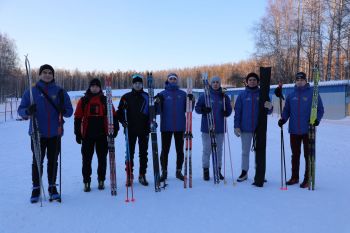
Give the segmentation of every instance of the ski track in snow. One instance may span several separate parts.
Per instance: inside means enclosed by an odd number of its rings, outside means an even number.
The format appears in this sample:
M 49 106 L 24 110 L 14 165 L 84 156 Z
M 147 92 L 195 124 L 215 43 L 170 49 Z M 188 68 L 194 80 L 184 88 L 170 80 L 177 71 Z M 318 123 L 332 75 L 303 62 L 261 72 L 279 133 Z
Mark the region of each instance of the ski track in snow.
M 193 113 L 193 188 L 184 190 L 183 183 L 175 178 L 175 149 L 173 140 L 169 156 L 168 187 L 159 193 L 154 193 L 151 148 L 149 143 L 149 156 L 147 177 L 150 184 L 147 188 L 142 186 L 135 180 L 134 187 L 136 203 L 125 203 L 126 189 L 124 185 L 126 178 L 124 168 L 125 146 L 124 137 L 121 130 L 116 140 L 117 184 L 117 197 L 110 196 L 109 172 L 107 168 L 106 189 L 102 191 L 97 190 L 97 159 L 95 154 L 93 159 L 92 190 L 89 194 L 83 192 L 80 145 L 76 144 L 73 129 L 73 117 L 66 119 L 65 134 L 62 140 L 62 203 L 44 201 L 42 207 L 38 204 L 30 204 L 29 199 L 31 192 L 31 164 L 30 139 L 28 135 L 28 121 L 11 121 L 0 124 L 0 233 L 66 232 L 85 233 L 114 232 L 141 232 L 145 233 L 190 232 L 282 232 L 286 233 L 303 232 L 317 233 L 328 232 L 346 233 L 350 232 L 349 214 L 350 210 L 350 188 L 347 184 L 350 177 L 349 173 L 350 163 L 349 152 L 350 118 L 338 121 L 324 120 L 317 129 L 316 166 L 316 190 L 312 192 L 301 188 L 297 185 L 289 186 L 287 191 L 280 191 L 280 129 L 277 125 L 278 115 L 269 116 L 267 139 L 267 166 L 266 177 L 268 181 L 263 188 L 257 188 L 251 185 L 254 175 L 254 155 L 250 155 L 250 167 L 248 181 L 232 185 L 231 173 L 228 163 L 230 157 L 226 157 L 226 172 L 227 184 L 214 185 L 212 179 L 208 182 L 203 181 L 201 162 L 202 145 L 200 133 L 200 115 Z M 240 173 L 241 140 L 233 135 L 233 114 L 228 119 L 235 180 Z M 287 180 L 291 172 L 289 138 L 287 127 L 284 127 L 287 174 Z M 43 181 L 47 195 L 46 159 L 45 158 Z M 304 172 L 304 159 L 301 157 L 300 174 L 301 180 Z M 135 179 L 138 172 L 138 157 L 136 153 L 135 158 Z M 157 135 L 160 149 L 160 133 Z

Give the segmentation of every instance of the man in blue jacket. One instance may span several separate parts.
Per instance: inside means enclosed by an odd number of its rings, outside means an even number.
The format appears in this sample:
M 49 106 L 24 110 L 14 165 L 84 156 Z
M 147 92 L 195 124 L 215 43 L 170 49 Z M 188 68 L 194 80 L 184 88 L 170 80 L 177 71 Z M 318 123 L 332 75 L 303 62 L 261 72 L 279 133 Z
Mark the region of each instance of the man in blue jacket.
M 29 119 L 32 114 L 36 116 L 38 123 L 40 135 L 41 153 L 41 162 L 40 166 L 42 175 L 43 166 L 43 162 L 45 155 L 45 151 L 47 151 L 47 174 L 49 186 L 48 190 L 51 199 L 59 199 L 60 195 L 57 191 L 56 184 L 58 155 L 61 149 L 60 138 L 63 134 L 63 129 L 60 131 L 62 125 L 59 122 L 59 115 L 61 114 L 65 117 L 71 117 L 73 110 L 70 99 L 66 91 L 64 90 L 55 83 L 54 76 L 54 69 L 49 65 L 45 64 L 40 67 L 39 72 L 39 77 L 40 79 L 32 89 L 34 104 L 30 104 L 30 95 L 29 90 L 26 90 L 22 98 L 20 106 L 18 108 L 18 114 L 24 119 Z M 35 203 L 39 201 L 40 191 L 40 187 L 38 167 L 36 161 L 33 148 L 33 142 L 31 142 L 31 148 L 33 152 L 32 173 L 32 178 L 33 186 L 31 198 L 31 203 Z M 29 133 L 30 135 L 32 132 L 32 127 L 30 122 Z
M 237 180 L 239 182 L 245 181 L 248 177 L 249 163 L 249 157 L 251 146 L 252 140 L 258 123 L 259 105 L 259 95 L 260 89 L 258 85 L 259 81 L 259 76 L 255 73 L 249 73 L 246 77 L 246 81 L 247 85 L 244 91 L 238 95 L 237 99 L 235 103 L 234 128 L 234 132 L 237 137 L 241 137 L 242 147 L 242 161 L 241 166 L 242 170 L 241 174 Z M 264 108 L 268 109 L 268 114 L 272 113 L 273 106 L 272 106 L 271 102 L 266 101 L 264 104 Z
M 289 120 L 290 145 L 292 152 L 292 175 L 290 180 L 285 184 L 290 185 L 299 183 L 299 172 L 301 148 L 301 143 L 303 143 L 304 148 L 305 168 L 304 179 L 300 186 L 302 188 L 308 188 L 308 156 L 309 152 L 308 147 L 308 131 L 312 104 L 313 90 L 307 82 L 306 75 L 304 72 L 298 72 L 295 77 L 295 84 L 294 91 L 287 96 L 284 108 L 283 107 L 282 118 L 277 122 L 280 127 Z M 318 96 L 317 117 L 314 125 L 318 126 L 323 116 L 324 112 L 322 101 L 320 96 Z
M 157 95 L 155 99 L 156 101 L 157 113 L 160 113 L 161 122 L 161 129 L 160 127 L 161 135 L 162 147 L 160 159 L 161 163 L 162 174 L 160 178 L 160 182 L 164 182 L 167 178 L 168 155 L 170 149 L 172 136 L 174 135 L 177 158 L 176 163 L 176 178 L 177 178 L 183 181 L 184 177 L 182 173 L 182 167 L 184 159 L 184 153 L 183 149 L 184 145 L 184 136 L 186 120 L 186 99 L 187 95 L 185 91 L 179 89 L 178 82 L 178 77 L 176 73 L 171 73 L 167 76 L 167 80 L 165 84 L 165 90 L 161 92 Z M 193 95 L 189 96 L 192 101 L 194 101 Z
M 200 96 L 196 105 L 195 110 L 198 114 L 202 114 L 201 125 L 202 138 L 203 150 L 202 160 L 203 174 L 203 179 L 206 181 L 210 180 L 209 169 L 210 164 L 211 146 L 211 141 L 208 128 L 208 113 L 213 112 L 214 123 L 215 127 L 215 134 L 217 146 L 218 163 L 219 173 L 220 178 L 222 181 L 225 177 L 221 174 L 222 156 L 222 150 L 224 139 L 224 134 L 227 130 L 224 126 L 224 117 L 229 117 L 232 112 L 232 108 L 230 102 L 230 98 L 222 91 L 220 78 L 218 76 L 214 76 L 210 81 L 210 89 L 211 107 L 206 107 L 205 102 L 205 96 L 203 95 Z M 225 100 L 225 109 L 224 106 L 224 98 Z

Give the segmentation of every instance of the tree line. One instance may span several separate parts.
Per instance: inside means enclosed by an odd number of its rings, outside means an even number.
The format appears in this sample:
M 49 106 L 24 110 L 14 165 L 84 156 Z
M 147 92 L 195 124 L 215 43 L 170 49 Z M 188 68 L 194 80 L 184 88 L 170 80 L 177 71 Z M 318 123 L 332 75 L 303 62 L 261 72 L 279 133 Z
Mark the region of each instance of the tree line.
M 201 73 L 208 72 L 210 76 L 217 75 L 221 77 L 223 85 L 233 87 L 244 87 L 244 79 L 248 72 L 258 72 L 259 66 L 272 66 L 272 85 L 279 82 L 288 83 L 293 82 L 294 74 L 299 71 L 304 71 L 311 78 L 313 74 L 313 67 L 317 66 L 320 71 L 321 80 L 331 80 L 350 79 L 350 0 L 269 0 L 264 15 L 252 28 L 255 44 L 255 50 L 249 59 L 237 62 L 214 65 L 205 65 L 192 67 L 153 71 L 156 88 L 163 88 L 168 72 L 176 72 L 180 77 L 179 81 L 182 88 L 186 86 L 186 77 L 192 77 L 194 81 L 194 88 L 202 88 Z M 9 36 L 0 32 L 0 103 L 8 96 L 21 96 L 27 87 L 25 70 L 20 65 L 15 43 Z M 100 78 L 103 85 L 106 76 L 112 76 L 113 89 L 131 88 L 131 75 L 137 71 L 123 71 L 117 70 L 109 73 L 101 71 L 93 71 L 83 72 L 75 70 L 56 69 L 55 74 L 55 79 L 57 83 L 69 91 L 86 89 L 90 80 L 94 78 Z M 38 77 L 38 68 L 32 70 L 34 77 Z M 139 71 L 142 74 L 146 77 L 146 71 Z

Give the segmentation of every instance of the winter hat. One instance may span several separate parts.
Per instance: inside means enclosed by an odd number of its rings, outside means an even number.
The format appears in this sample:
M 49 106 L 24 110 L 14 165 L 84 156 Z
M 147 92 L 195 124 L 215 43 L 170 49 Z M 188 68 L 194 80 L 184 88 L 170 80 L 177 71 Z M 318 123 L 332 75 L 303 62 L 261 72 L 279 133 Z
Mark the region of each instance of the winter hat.
M 143 83 L 143 76 L 139 74 L 134 74 L 132 77 L 132 82 L 133 84 L 137 82 L 139 82 Z
M 295 77 L 296 81 L 298 79 L 302 79 L 306 81 L 306 74 L 303 72 L 299 72 L 297 73 L 296 73 Z
M 167 79 L 169 80 L 171 78 L 175 78 L 177 81 L 178 77 L 176 73 L 170 73 L 169 75 L 168 73 Z
M 101 83 L 99 79 L 95 78 L 91 80 L 89 84 L 89 88 L 94 85 L 98 86 L 98 87 L 102 88 L 101 85 Z
M 257 81 L 258 83 L 260 81 L 259 77 L 256 73 L 253 72 L 249 73 L 246 77 L 246 81 L 248 84 L 248 80 L 250 77 L 254 77 Z
M 219 82 L 220 85 L 221 83 L 220 77 L 216 76 L 215 76 L 211 78 L 210 83 L 211 84 L 214 82 Z
M 54 75 L 54 70 L 52 66 L 48 64 L 46 64 L 42 65 L 39 69 L 39 75 L 41 75 L 42 71 L 46 69 L 48 69 L 52 71 L 53 77 Z

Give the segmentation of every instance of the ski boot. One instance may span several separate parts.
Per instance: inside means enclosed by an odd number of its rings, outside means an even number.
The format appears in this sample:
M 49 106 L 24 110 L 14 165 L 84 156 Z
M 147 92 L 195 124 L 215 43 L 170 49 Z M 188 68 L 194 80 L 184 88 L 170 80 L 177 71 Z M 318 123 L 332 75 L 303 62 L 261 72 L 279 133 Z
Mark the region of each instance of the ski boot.
M 30 200 L 31 203 L 37 203 L 39 201 L 40 195 L 40 186 L 37 186 L 32 188 L 32 192 Z

